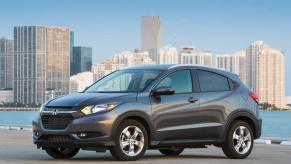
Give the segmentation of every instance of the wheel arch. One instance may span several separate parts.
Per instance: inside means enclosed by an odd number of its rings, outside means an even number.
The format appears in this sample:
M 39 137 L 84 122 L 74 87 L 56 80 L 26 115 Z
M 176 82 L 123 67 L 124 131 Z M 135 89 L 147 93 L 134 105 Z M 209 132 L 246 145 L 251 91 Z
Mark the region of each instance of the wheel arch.
M 254 139 L 256 139 L 261 136 L 259 135 L 258 134 L 258 121 L 255 115 L 249 111 L 245 110 L 241 111 L 235 111 L 228 116 L 228 120 L 225 125 L 224 128 L 221 138 L 222 138 L 222 142 L 225 142 L 225 137 L 229 129 L 234 121 L 239 120 L 243 121 L 249 124 L 252 129 L 253 135 L 254 135 Z
M 153 126 L 148 115 L 149 114 L 143 113 L 145 112 L 135 111 L 129 111 L 131 112 L 127 112 L 119 116 L 114 123 L 112 130 L 111 137 L 114 141 L 114 136 L 115 138 L 116 134 L 117 129 L 121 122 L 127 119 L 131 119 L 135 120 L 139 122 L 143 125 L 144 125 L 145 129 L 147 130 L 149 142 L 149 144 L 152 138 L 153 140 Z

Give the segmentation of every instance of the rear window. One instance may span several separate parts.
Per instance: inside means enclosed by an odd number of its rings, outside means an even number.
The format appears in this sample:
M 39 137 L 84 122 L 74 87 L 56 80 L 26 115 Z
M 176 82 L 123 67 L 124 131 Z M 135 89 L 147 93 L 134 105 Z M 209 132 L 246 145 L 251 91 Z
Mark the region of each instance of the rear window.
M 229 81 L 228 83 L 228 78 L 225 77 L 215 73 L 207 71 L 197 70 L 198 77 L 200 86 L 201 92 L 215 92 L 224 91 L 228 91 L 230 90 Z

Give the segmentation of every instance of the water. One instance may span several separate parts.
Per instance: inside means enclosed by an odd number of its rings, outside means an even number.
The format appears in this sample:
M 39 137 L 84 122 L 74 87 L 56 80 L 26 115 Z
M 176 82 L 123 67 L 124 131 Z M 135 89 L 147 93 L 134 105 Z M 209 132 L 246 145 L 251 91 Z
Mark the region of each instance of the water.
M 0 112 L 0 125 L 30 125 L 32 124 L 32 120 L 35 118 L 38 113 L 39 112 L 31 111 L 2 111 L 4 112 Z
M 261 112 L 261 117 L 263 118 L 263 122 L 262 137 L 266 137 L 287 138 L 291 138 L 291 112 Z M 0 112 L 0 125 L 31 125 L 32 119 L 39 113 L 37 112 L 23 111 L 19 111 L 15 112 Z

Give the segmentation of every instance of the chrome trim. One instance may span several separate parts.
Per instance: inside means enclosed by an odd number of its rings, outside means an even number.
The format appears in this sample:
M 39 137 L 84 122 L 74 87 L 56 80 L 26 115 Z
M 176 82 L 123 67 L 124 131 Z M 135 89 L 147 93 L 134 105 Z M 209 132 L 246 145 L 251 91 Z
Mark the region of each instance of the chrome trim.
M 41 113 L 49 114 L 53 114 L 57 112 L 57 114 L 69 114 L 74 113 L 79 111 L 61 111 L 57 110 L 59 111 L 42 111 Z

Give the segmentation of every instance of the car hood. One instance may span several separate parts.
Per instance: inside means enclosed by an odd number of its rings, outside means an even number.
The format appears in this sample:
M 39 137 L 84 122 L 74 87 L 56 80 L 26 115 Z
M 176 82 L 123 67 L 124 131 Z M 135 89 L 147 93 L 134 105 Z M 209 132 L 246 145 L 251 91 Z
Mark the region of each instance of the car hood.
M 136 101 L 137 93 L 73 93 L 75 94 L 71 94 L 64 96 L 55 98 L 47 102 L 46 105 L 48 107 L 57 107 L 55 106 L 62 107 L 66 107 L 85 106 L 98 104 L 107 103 L 118 102 L 122 103 L 123 102 Z

